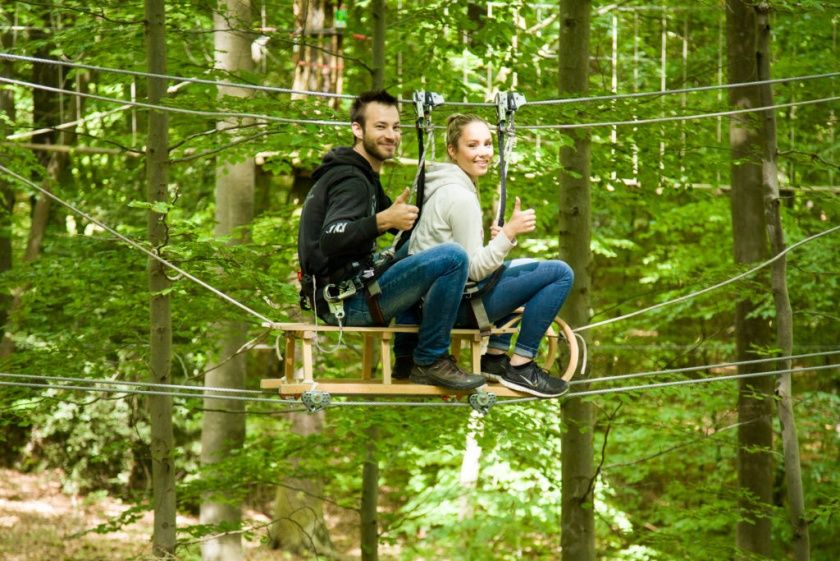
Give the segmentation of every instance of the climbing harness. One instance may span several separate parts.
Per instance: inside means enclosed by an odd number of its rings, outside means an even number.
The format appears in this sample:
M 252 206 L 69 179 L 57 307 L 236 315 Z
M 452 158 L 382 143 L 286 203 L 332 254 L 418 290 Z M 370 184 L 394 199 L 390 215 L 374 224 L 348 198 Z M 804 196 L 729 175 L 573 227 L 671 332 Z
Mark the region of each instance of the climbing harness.
M 514 138 L 514 113 L 526 103 L 525 97 L 515 92 L 498 92 L 495 97 L 495 101 L 497 113 L 497 131 L 499 151 L 499 172 L 500 176 L 499 197 L 499 209 L 495 222 L 500 227 L 504 225 L 504 221 L 506 202 L 506 187 L 507 165 Z M 492 289 L 496 284 L 506 268 L 501 266 L 482 284 L 471 280 L 465 285 L 464 296 L 469 301 L 474 320 L 483 336 L 488 334 L 492 326 L 483 303 L 482 296 Z M 510 136 L 510 142 L 506 142 L 506 136 Z
M 400 231 L 396 236 L 390 248 L 386 250 L 395 253 L 403 244 L 407 242 L 419 222 L 424 201 L 425 191 L 425 170 L 426 154 L 429 149 L 434 147 L 433 127 L 431 117 L 432 110 L 444 104 L 445 100 L 442 95 L 421 90 L 413 93 L 413 104 L 416 116 L 415 125 L 418 143 L 418 160 L 417 169 L 412 186 L 411 193 L 418 208 L 418 215 L 412 227 L 407 231 Z M 424 132 L 426 137 L 424 142 Z
M 379 303 L 381 289 L 377 280 L 380 275 L 398 260 L 396 256 L 398 249 L 409 239 L 417 220 L 410 230 L 398 232 L 390 246 L 374 254 L 368 266 L 362 266 L 358 263 L 350 263 L 350 269 L 356 272 L 344 281 L 323 283 L 321 295 L 341 328 L 346 315 L 344 308 L 344 300 L 363 292 L 374 325 L 384 326 L 386 322 Z M 431 144 L 433 138 L 431 116 L 432 110 L 444 103 L 444 98 L 436 93 L 417 90 L 414 94 L 414 106 L 416 114 L 416 127 L 418 139 L 418 167 L 412 187 L 412 193 L 421 212 L 424 193 L 426 146 L 424 140 L 424 132 Z M 299 273 L 302 288 L 300 301 L 303 309 L 313 308 L 317 321 L 316 301 L 319 282 L 315 277 Z M 333 277 L 339 278 L 343 276 L 333 273 Z M 307 290 L 311 283 L 312 291 Z

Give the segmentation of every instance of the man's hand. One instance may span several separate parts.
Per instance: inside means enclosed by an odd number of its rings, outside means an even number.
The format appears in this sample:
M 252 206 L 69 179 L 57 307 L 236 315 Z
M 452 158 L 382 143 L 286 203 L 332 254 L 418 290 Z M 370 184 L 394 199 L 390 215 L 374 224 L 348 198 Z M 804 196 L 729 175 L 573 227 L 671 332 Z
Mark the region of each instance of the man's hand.
M 503 226 L 502 230 L 511 242 L 514 242 L 518 234 L 534 231 L 536 226 L 536 214 L 534 209 L 521 210 L 521 202 L 519 197 L 515 197 L 514 209 L 508 222 Z
M 410 195 L 410 189 L 406 188 L 395 200 L 389 208 L 376 214 L 377 227 L 379 232 L 383 232 L 393 228 L 404 231 L 411 229 L 419 214 L 419 210 L 416 206 L 406 203 Z

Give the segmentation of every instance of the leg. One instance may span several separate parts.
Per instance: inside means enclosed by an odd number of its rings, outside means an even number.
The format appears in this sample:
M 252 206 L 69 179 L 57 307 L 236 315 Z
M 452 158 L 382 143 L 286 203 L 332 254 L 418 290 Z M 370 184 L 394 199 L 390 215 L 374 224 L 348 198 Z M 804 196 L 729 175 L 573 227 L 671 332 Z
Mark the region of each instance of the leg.
M 562 306 L 575 278 L 571 269 L 563 261 L 534 261 L 520 265 L 509 267 L 503 274 L 496 286 L 484 296 L 484 302 L 488 315 L 493 322 L 505 317 L 517 308 L 524 305 L 524 312 L 514 353 L 531 360 L 536 354 L 539 343 Z

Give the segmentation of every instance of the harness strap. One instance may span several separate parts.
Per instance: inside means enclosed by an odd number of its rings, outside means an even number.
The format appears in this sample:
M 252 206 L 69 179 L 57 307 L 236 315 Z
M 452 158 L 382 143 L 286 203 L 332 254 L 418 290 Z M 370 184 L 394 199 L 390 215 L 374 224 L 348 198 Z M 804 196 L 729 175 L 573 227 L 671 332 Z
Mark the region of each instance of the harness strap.
M 465 286 L 464 297 L 470 301 L 470 307 L 474 321 L 478 328 L 482 336 L 488 336 L 493 325 L 490 320 L 483 302 L 483 295 L 493 289 L 499 280 L 506 267 L 502 266 L 491 274 L 488 280 L 483 286 L 474 281 L 469 281 Z
M 377 279 L 366 286 L 365 293 L 365 297 L 372 318 L 376 325 L 382 326 L 387 325 L 379 303 L 379 297 L 381 294 L 381 290 Z

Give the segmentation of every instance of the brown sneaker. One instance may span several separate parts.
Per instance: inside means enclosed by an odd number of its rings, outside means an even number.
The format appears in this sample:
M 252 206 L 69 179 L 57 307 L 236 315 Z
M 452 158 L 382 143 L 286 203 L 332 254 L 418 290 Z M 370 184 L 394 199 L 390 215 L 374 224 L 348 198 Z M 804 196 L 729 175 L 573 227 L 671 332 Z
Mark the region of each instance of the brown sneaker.
M 485 384 L 485 377 L 464 372 L 456 363 L 455 359 L 450 355 L 444 355 L 429 365 L 423 365 L 415 364 L 411 371 L 410 380 L 415 383 L 439 386 L 459 390 L 475 389 Z

